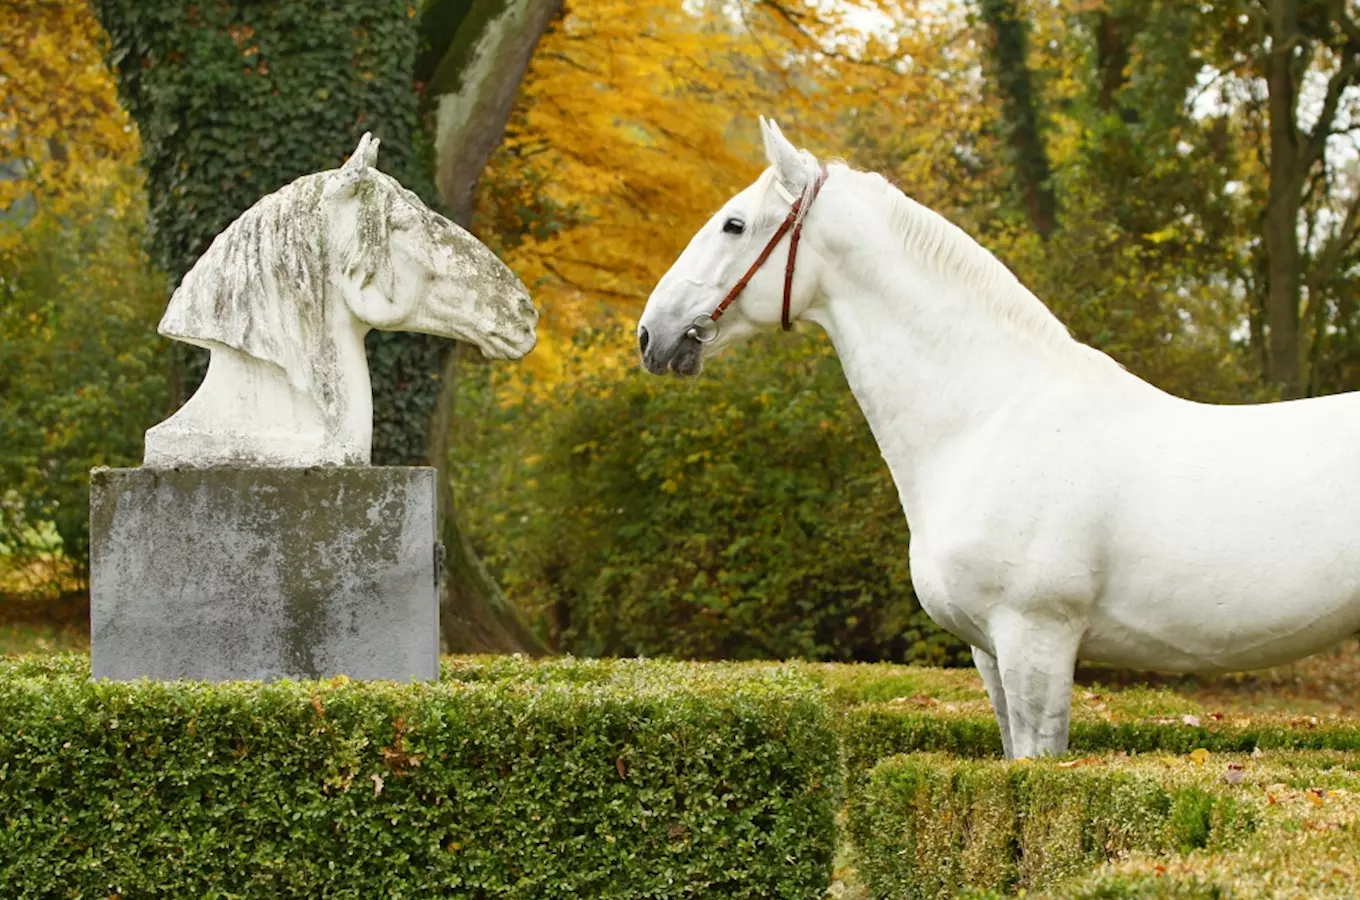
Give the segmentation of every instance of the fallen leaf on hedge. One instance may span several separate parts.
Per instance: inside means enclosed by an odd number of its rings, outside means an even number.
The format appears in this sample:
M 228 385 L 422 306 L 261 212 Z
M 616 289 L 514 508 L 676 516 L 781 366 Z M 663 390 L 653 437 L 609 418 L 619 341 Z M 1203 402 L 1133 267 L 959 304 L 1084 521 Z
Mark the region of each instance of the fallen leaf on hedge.
M 621 757 L 616 759 L 616 768 L 621 779 L 626 779 L 626 769 L 625 764 Z
M 1314 788 L 1306 791 L 1305 795 L 1311 804 L 1318 806 L 1324 805 L 1325 800 L 1323 790 Z
M 938 700 L 927 695 L 922 694 L 918 694 L 910 697 L 898 697 L 894 698 L 889 702 L 892 704 L 911 704 L 919 706 L 933 706 L 938 705 Z
M 1204 748 L 1197 748 L 1188 755 L 1191 760 L 1200 765 L 1204 764 L 1210 758 L 1210 752 Z
M 1059 763 L 1058 766 L 1065 769 L 1098 763 L 1101 760 L 1097 757 L 1091 756 Z
M 375 797 L 381 794 L 384 786 L 384 781 L 380 775 L 374 772 L 371 776 L 371 778 L 374 784 L 374 795 Z

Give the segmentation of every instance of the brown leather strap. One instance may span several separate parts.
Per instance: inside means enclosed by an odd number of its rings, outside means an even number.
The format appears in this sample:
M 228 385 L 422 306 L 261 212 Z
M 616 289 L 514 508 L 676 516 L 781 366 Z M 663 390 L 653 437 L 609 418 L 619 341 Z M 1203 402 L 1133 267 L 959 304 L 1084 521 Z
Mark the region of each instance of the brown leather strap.
M 782 330 L 789 332 L 792 328 L 790 316 L 791 289 L 797 251 L 802 231 L 801 219 L 794 228 L 790 240 L 790 246 L 786 264 L 781 321 Z M 818 174 L 808 198 L 809 207 L 819 192 L 826 176 L 825 168 L 821 168 Z M 795 218 L 802 199 L 801 197 L 791 211 L 790 216 Z
M 801 203 L 801 197 L 793 206 L 790 212 L 755 261 L 729 292 L 709 317 L 715 321 L 723 314 L 728 306 L 737 299 L 747 286 L 749 281 L 769 257 L 780 240 L 793 224 L 797 212 Z
M 799 212 L 803 205 L 803 198 L 799 197 L 792 205 L 788 214 L 758 257 L 709 316 L 712 321 L 717 321 L 744 290 L 753 276 L 767 260 L 781 239 L 792 228 L 789 251 L 786 263 L 781 324 L 784 331 L 789 331 L 792 327 L 790 316 L 791 288 L 798 246 L 801 236 L 803 222 L 799 217 Z M 827 178 L 826 168 L 822 167 L 818 172 L 813 187 L 807 198 L 809 208 Z

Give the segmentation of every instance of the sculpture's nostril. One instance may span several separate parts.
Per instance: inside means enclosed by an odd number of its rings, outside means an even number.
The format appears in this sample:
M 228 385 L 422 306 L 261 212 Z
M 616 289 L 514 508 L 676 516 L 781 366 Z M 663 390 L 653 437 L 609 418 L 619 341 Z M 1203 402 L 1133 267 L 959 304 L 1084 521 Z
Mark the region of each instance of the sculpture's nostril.
M 649 343 L 649 335 L 645 327 L 639 327 L 639 340 L 641 352 L 645 352 Z

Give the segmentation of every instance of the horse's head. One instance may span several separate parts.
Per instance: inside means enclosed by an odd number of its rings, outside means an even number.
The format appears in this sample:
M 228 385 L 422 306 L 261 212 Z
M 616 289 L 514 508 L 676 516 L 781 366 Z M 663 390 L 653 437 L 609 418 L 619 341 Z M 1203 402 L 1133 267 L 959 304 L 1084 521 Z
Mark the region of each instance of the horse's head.
M 769 167 L 754 183 L 733 197 L 700 229 L 651 294 L 639 322 L 638 333 L 644 368 L 657 375 L 670 371 L 691 376 L 700 370 L 705 349 L 719 349 L 756 333 L 777 327 L 783 319 L 786 259 L 793 233 L 816 208 L 811 202 L 820 183 L 819 166 L 811 154 L 793 147 L 773 122 L 761 118 L 760 124 Z M 821 261 L 814 248 L 802 243 L 791 279 L 788 318 L 795 319 L 808 308 L 817 294 Z M 750 279 L 716 322 L 710 317 L 749 271 Z M 766 248 L 771 250 L 767 260 L 750 272 Z M 801 204 L 797 216 L 789 217 L 795 203 Z
M 460 340 L 478 346 L 486 357 L 519 359 L 535 347 L 537 314 L 522 283 L 493 253 L 462 228 L 428 209 L 414 193 L 374 167 L 379 142 L 366 134 L 344 167 L 326 174 L 321 198 L 337 263 L 331 275 L 351 312 L 361 321 L 377 329 L 421 332 Z
M 519 358 L 534 348 L 537 314 L 523 285 L 494 254 L 464 230 L 426 208 L 414 194 L 374 167 L 379 142 L 366 133 L 351 158 L 339 169 L 306 175 L 260 200 L 219 235 L 177 287 L 158 330 L 162 335 L 210 349 L 222 345 L 281 368 L 295 389 L 311 396 L 330 421 L 339 413 L 337 339 L 346 330 L 361 337 L 369 328 L 423 332 L 476 344 L 488 358 Z

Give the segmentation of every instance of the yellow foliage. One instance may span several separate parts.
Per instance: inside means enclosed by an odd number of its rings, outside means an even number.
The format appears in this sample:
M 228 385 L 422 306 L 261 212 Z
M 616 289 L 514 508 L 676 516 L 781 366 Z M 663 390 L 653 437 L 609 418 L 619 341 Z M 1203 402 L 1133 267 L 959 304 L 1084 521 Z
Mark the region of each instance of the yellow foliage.
M 26 220 L 35 214 L 66 215 L 94 195 L 120 208 L 132 201 L 137 181 L 128 174 L 139 152 L 139 140 L 129 116 L 118 105 L 113 78 L 103 60 L 105 37 L 86 0 L 8 0 L 0 23 L 0 164 L 9 169 L 10 178 L 0 178 L 0 213 Z M 15 229 L 0 229 L 0 253 L 11 248 L 17 239 Z

